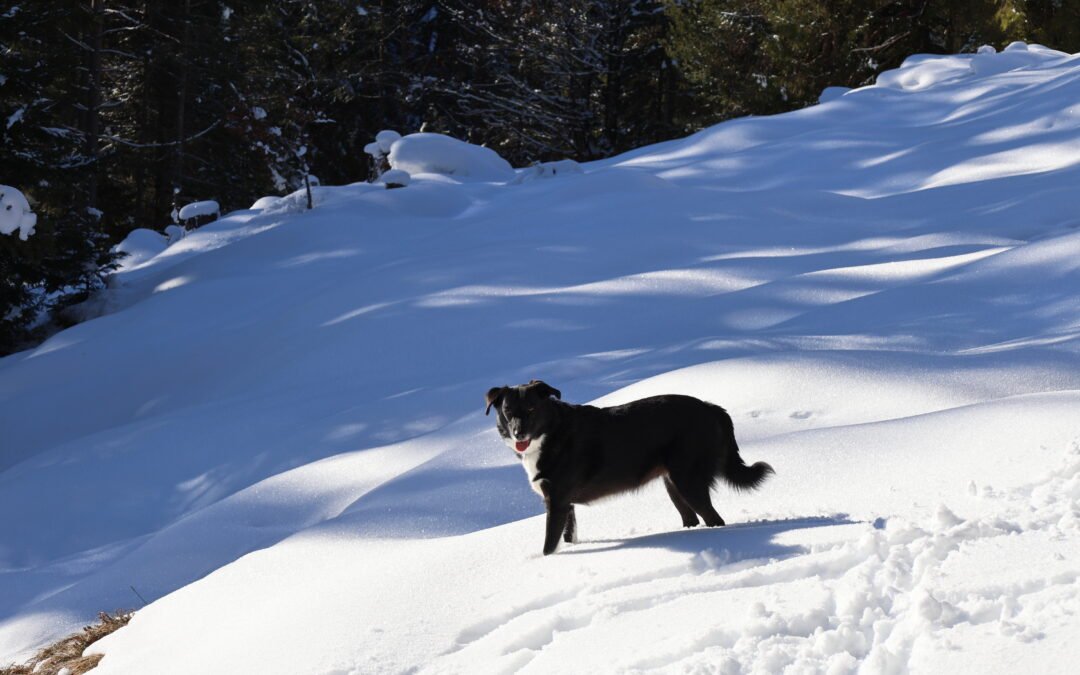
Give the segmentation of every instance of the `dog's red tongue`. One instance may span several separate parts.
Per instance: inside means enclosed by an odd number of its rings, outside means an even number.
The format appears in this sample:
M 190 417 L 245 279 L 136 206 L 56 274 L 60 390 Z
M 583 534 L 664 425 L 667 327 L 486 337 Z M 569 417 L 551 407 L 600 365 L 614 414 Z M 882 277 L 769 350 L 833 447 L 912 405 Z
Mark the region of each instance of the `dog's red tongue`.
M 523 441 L 518 441 L 515 443 L 515 447 L 518 452 L 521 453 L 525 452 L 531 442 L 530 440 L 525 440 Z

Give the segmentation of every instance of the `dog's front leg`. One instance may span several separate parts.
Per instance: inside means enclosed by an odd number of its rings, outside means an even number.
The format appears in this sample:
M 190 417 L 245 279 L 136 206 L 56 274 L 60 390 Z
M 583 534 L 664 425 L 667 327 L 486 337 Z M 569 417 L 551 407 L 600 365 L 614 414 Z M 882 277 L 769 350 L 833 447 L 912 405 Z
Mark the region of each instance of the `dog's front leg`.
M 543 555 L 549 555 L 556 550 L 560 538 L 565 530 L 572 506 L 553 491 L 548 481 L 542 481 L 541 486 L 545 499 L 545 505 L 547 513 L 545 541 L 543 551 Z
M 560 538 L 564 531 L 569 513 L 568 507 L 560 504 L 549 504 L 547 510 L 547 520 L 545 541 L 543 551 L 544 555 L 549 555 L 555 551 L 558 545 Z

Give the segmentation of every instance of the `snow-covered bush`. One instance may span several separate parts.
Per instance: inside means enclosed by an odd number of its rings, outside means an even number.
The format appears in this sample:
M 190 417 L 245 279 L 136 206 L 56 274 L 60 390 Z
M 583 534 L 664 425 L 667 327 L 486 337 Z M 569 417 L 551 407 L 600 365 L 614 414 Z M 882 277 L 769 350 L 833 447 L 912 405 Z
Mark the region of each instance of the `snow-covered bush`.
M 18 231 L 18 237 L 0 236 L 0 356 L 31 345 L 54 331 L 82 320 L 76 308 L 105 286 L 106 276 L 117 268 L 117 261 L 124 253 L 111 250 L 109 239 L 102 227 L 104 213 L 95 207 L 79 204 L 63 209 L 49 208 L 50 200 L 42 199 L 52 191 L 54 204 L 57 191 L 71 190 L 69 186 L 55 189 L 43 180 L 35 186 L 36 203 L 42 214 L 41 224 L 23 192 L 9 186 L 0 186 L 0 235 L 13 235 Z
M 177 225 L 170 225 L 165 228 L 165 235 L 167 238 L 167 245 L 171 245 L 183 239 L 187 234 L 187 230 L 183 226 Z
M 459 180 L 488 181 L 510 181 L 515 175 L 511 165 L 494 151 L 488 148 L 471 144 L 442 134 L 421 132 L 404 136 L 392 143 L 387 157 L 391 168 L 405 171 L 410 174 L 431 173 L 451 176 Z
M 372 157 L 373 162 L 372 181 L 376 180 L 380 178 L 384 172 L 388 170 L 389 166 L 387 159 L 389 153 L 394 142 L 400 139 L 401 135 L 397 132 L 392 130 L 382 130 L 376 136 L 375 141 L 366 145 L 363 151 Z
M 389 154 L 391 148 L 394 143 L 402 138 L 401 134 L 392 130 L 384 130 L 379 132 L 376 136 L 375 142 L 384 154 Z
M 0 185 L 0 233 L 8 235 L 19 229 L 19 238 L 25 242 L 33 233 L 38 218 L 32 211 L 26 197 L 18 190 L 10 186 Z

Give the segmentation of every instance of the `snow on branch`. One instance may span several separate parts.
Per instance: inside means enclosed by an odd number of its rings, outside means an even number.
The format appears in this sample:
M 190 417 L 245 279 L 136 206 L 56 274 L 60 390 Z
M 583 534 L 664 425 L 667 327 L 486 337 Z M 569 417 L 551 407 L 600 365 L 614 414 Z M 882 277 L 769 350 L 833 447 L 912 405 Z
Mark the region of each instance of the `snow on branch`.
M 26 241 L 33 232 L 38 218 L 31 210 L 29 203 L 24 195 L 18 190 L 10 186 L 0 185 L 0 232 L 8 236 L 18 229 L 20 239 Z

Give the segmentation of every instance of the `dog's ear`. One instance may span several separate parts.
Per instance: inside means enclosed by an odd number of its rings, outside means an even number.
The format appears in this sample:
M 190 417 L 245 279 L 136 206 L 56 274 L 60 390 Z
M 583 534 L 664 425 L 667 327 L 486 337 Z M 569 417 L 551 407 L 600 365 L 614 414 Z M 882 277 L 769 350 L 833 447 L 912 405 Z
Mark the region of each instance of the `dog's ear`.
M 557 389 L 540 380 L 531 380 L 528 386 L 536 390 L 542 397 L 546 398 L 550 396 L 554 396 L 557 399 L 561 400 L 561 392 Z
M 509 387 L 504 386 L 502 387 L 492 387 L 487 393 L 485 398 L 486 404 L 485 415 L 489 414 L 491 406 L 496 404 L 505 394 L 508 388 Z

